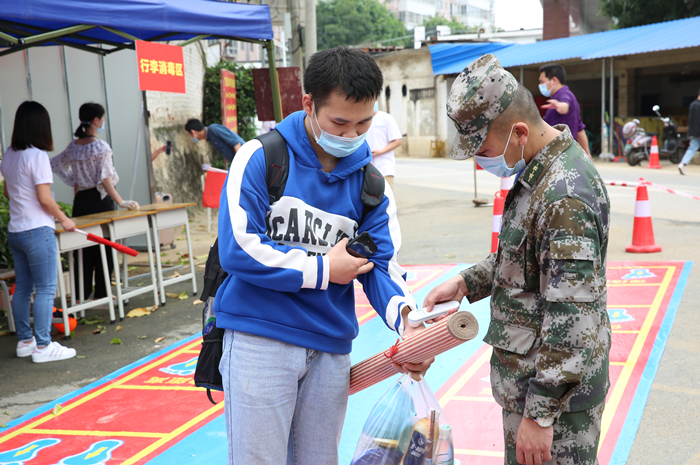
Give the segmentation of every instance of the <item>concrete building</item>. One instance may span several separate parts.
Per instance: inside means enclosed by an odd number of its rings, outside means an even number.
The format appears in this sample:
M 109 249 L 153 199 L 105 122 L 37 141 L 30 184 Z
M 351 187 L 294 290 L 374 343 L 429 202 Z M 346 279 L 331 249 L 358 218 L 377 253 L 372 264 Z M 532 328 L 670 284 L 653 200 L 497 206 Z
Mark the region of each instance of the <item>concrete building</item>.
M 207 60 L 208 66 L 213 66 L 222 59 L 231 62 L 257 64 L 262 64 L 264 60 L 267 67 L 267 57 L 265 51 L 261 45 L 248 42 L 228 40 L 213 40 L 207 41 Z M 275 54 L 275 59 L 278 67 L 282 67 L 285 60 L 281 47 L 282 26 L 273 26 L 274 40 L 276 41 Z M 291 59 L 291 55 L 285 58 Z
M 581 48 L 582 37 L 571 38 L 571 44 L 564 42 L 554 45 L 544 42 L 510 46 L 494 53 L 514 76 L 518 79 L 538 98 L 542 98 L 538 90 L 539 66 L 554 61 L 566 67 L 568 85 L 579 101 L 583 121 L 593 137 L 591 141 L 594 145 L 601 132 L 601 112 L 611 110 L 618 124 L 634 117 L 645 118 L 653 115 L 651 109 L 653 105 L 660 105 L 664 116 L 674 117 L 680 126 L 687 126 L 688 105 L 696 98 L 700 83 L 700 46 L 691 32 L 700 26 L 700 17 L 624 30 L 611 31 L 586 37 L 590 44 L 584 47 L 584 52 L 594 54 L 592 58 L 558 55 L 577 47 Z M 433 75 L 431 52 L 427 46 L 416 50 L 406 50 L 373 55 L 383 72 L 385 80 L 385 93 L 380 99 L 380 109 L 392 114 L 404 135 L 403 154 L 411 156 L 426 156 L 430 153 L 430 141 L 443 141 L 448 154 L 457 131 L 445 114 L 447 95 L 459 71 L 455 69 L 445 74 Z M 634 34 L 638 38 L 635 42 L 627 39 L 628 34 Z M 508 62 L 529 64 L 508 67 Z M 648 127 L 660 134 L 660 128 Z M 600 51 L 605 46 L 612 48 L 608 51 Z M 608 52 L 608 57 L 596 55 Z M 611 66 L 613 88 L 611 93 Z
M 441 16 L 449 20 L 455 19 L 468 27 L 474 27 L 481 26 L 488 30 L 492 29 L 495 22 L 494 9 L 494 0 L 386 0 L 382 3 L 401 20 L 409 31 L 422 24 L 426 20 L 434 16 Z
M 495 8 L 494 6 L 495 0 L 460 0 L 458 5 L 459 9 L 456 15 L 452 15 L 452 18 L 456 16 L 459 21 L 466 26 L 473 27 L 483 27 L 487 33 L 494 29 L 495 21 Z
M 184 126 L 188 119 L 195 118 L 202 119 L 203 81 L 206 64 L 205 51 L 206 43 L 198 42 L 184 48 L 184 62 L 186 71 L 186 94 L 146 91 L 146 100 L 149 113 L 148 124 L 150 131 L 150 147 L 153 152 L 170 140 L 173 147 L 171 155 L 161 154 L 152 163 L 156 191 L 172 193 L 176 202 L 194 202 L 201 203 L 202 193 L 200 178 L 202 172 L 202 165 L 211 162 L 212 150 L 208 144 L 204 143 L 195 144 L 184 130 Z
M 600 0 L 540 0 L 543 8 L 543 20 L 544 40 L 554 39 L 605 31 L 610 29 L 611 20 L 600 15 Z

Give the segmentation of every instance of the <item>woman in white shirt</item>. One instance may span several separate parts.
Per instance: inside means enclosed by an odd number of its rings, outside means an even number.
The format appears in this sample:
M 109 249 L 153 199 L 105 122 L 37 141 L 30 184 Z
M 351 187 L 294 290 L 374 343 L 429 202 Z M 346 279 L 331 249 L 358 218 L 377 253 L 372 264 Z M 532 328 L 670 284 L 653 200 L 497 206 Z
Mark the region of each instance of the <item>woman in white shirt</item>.
M 78 138 L 72 141 L 63 152 L 51 159 L 51 168 L 67 184 L 74 187 L 75 193 L 73 208 L 73 217 L 114 210 L 114 203 L 129 210 L 139 209 L 138 203 L 132 200 L 123 200 L 114 187 L 119 182 L 119 177 L 113 165 L 112 150 L 106 142 L 97 138 L 97 134 L 101 133 L 105 126 L 105 111 L 101 104 L 93 103 L 86 103 L 79 108 L 80 125 L 74 135 Z M 93 276 L 95 285 L 94 298 L 99 299 L 107 296 L 99 246 L 83 249 L 83 280 L 86 300 L 93 289 Z M 111 277 L 113 265 L 112 261 L 108 259 L 108 269 Z
M 10 200 L 10 220 L 8 228 L 8 242 L 13 255 L 16 279 L 16 286 L 12 304 L 12 310 L 19 340 L 16 351 L 18 357 L 31 356 L 34 362 L 40 363 L 67 359 L 76 356 L 76 350 L 51 341 L 50 335 L 54 298 L 56 291 L 58 272 L 58 253 L 54 234 L 56 217 L 66 231 L 75 231 L 75 224 L 61 210 L 52 197 L 50 187 L 53 181 L 49 159 L 46 151 L 53 151 L 53 145 L 49 114 L 43 106 L 36 102 L 27 101 L 21 104 L 16 113 L 10 149 L 5 152 L 0 168 L 4 181 L 4 195 Z M 34 338 L 30 324 L 30 312 L 31 294 L 36 290 L 32 312 L 34 319 Z

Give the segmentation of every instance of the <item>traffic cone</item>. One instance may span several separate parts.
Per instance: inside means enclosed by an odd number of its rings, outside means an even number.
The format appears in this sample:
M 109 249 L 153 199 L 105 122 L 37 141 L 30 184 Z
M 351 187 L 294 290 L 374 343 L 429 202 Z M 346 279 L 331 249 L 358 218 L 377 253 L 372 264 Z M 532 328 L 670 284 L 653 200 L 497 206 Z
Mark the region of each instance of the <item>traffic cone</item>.
M 501 227 L 501 221 L 503 213 L 505 200 L 503 196 L 501 191 L 495 193 L 493 213 L 492 226 L 492 234 L 491 253 L 497 252 L 498 248 L 499 239 L 498 239 Z
M 659 161 L 659 156 L 658 143 L 657 136 L 653 136 L 652 142 L 650 150 L 650 160 L 649 164 L 646 168 L 655 169 L 661 169 Z
M 637 188 L 637 194 L 636 198 L 632 245 L 626 247 L 626 251 L 630 253 L 653 253 L 662 251 L 662 246 L 655 244 L 649 199 L 646 184 L 644 180 L 640 178 L 640 183 Z
M 513 184 L 513 177 L 502 177 L 501 180 L 501 194 L 504 200 L 507 196 L 510 189 L 512 188 Z

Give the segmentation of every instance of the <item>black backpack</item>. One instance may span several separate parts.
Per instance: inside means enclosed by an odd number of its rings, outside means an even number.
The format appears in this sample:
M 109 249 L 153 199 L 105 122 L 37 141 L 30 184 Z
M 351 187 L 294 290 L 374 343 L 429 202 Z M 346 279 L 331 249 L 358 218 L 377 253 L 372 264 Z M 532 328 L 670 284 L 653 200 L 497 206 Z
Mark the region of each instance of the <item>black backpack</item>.
M 207 397 L 212 403 L 216 404 L 211 396 L 211 390 L 224 391 L 222 377 L 219 371 L 219 365 L 223 352 L 223 339 L 225 330 L 217 327 L 214 319 L 208 323 L 210 331 L 203 336 L 202 347 L 198 359 L 194 376 L 195 386 L 207 388 Z M 283 196 L 289 172 L 289 155 L 284 137 L 277 131 L 273 130 L 257 138 L 262 144 L 266 161 L 266 183 L 268 187 L 269 202 L 271 206 Z M 218 289 L 228 275 L 219 264 L 218 237 L 211 247 L 205 266 L 203 290 L 199 298 L 206 304 L 203 311 L 203 328 L 207 325 L 210 313 L 214 309 L 209 309 L 209 305 L 213 305 L 213 300 Z M 361 193 L 361 198 L 363 205 L 362 222 L 368 212 L 380 204 L 384 198 L 385 180 L 379 171 L 370 163 L 363 168 L 364 175 Z

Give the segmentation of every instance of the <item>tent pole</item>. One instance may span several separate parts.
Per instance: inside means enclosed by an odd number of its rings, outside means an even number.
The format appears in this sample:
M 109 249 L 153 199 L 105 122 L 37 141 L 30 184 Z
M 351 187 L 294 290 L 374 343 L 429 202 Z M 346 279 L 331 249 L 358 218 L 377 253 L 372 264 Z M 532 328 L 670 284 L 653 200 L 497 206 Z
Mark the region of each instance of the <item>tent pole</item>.
M 105 110 L 108 121 L 110 119 L 109 104 L 109 100 L 108 96 L 106 80 L 105 59 L 104 55 L 100 55 L 100 60 L 102 76 L 102 81 L 104 97 L 105 105 Z M 110 146 L 112 146 L 111 129 L 111 125 L 107 125 L 107 139 Z M 99 46 L 102 47 L 102 45 Z
M 520 84 L 523 85 L 524 85 L 524 66 L 520 66 Z
M 7 148 L 5 139 L 5 135 L 2 116 L 2 106 L 0 101 L 0 143 L 3 154 L 6 149 Z
M 605 129 L 606 121 L 605 123 L 606 98 L 606 94 L 605 90 L 606 84 L 606 59 L 602 58 L 601 86 L 601 139 L 600 137 L 601 145 L 601 155 L 607 152 L 603 144 L 605 136 Z
M 275 60 L 274 49 L 274 44 L 273 40 L 266 41 L 266 46 L 269 69 L 272 95 L 272 100 L 275 120 L 277 123 L 282 122 L 283 116 L 280 91 L 278 77 Z
M 142 91 L 142 96 L 145 132 L 146 136 L 144 140 L 145 148 L 145 152 L 148 170 L 149 180 L 149 185 L 150 201 L 155 203 L 155 178 L 153 168 L 152 149 L 151 145 L 149 115 L 147 96 L 146 91 Z
M 27 74 L 27 86 L 30 99 L 30 100 L 34 100 L 33 97 L 33 89 L 31 71 L 29 52 L 28 48 L 27 50 L 24 50 L 25 59 L 25 63 Z
M 126 39 L 135 42 L 141 40 L 139 38 L 124 32 L 118 30 L 111 27 L 103 26 L 98 26 L 103 29 L 113 33 Z
M 71 102 L 69 87 L 69 83 L 67 69 L 67 59 L 65 53 L 65 46 L 61 46 L 60 51 L 63 68 L 64 76 L 64 83 L 66 95 L 67 103 L 68 116 L 70 128 L 69 129 L 69 138 L 72 139 L 73 135 L 73 124 Z M 111 147 L 111 141 L 110 144 Z
M 0 39 L 2 39 L 14 44 L 18 44 L 19 42 L 20 41 L 16 38 L 12 36 L 1 31 L 0 32 Z
M 136 145 L 135 152 L 133 169 L 132 174 L 132 180 L 129 199 L 133 200 L 134 196 L 135 185 L 137 173 L 139 155 L 140 153 L 140 142 L 142 130 L 143 123 L 144 109 L 144 99 L 141 100 L 140 107 L 140 114 L 138 119 L 138 123 Z
M 613 145 L 614 137 L 613 139 L 614 123 L 614 58 L 610 56 L 610 71 L 609 94 L 610 118 L 609 143 L 609 147 L 610 153 L 614 155 Z
M 191 44 L 199 41 L 206 38 L 206 37 L 210 37 L 207 35 L 200 35 L 193 37 L 177 45 L 184 47 Z
M 47 32 L 24 38 L 24 44 L 31 44 L 49 39 L 56 39 L 70 34 L 77 33 L 91 29 L 97 27 L 93 25 L 77 25 L 53 31 Z

